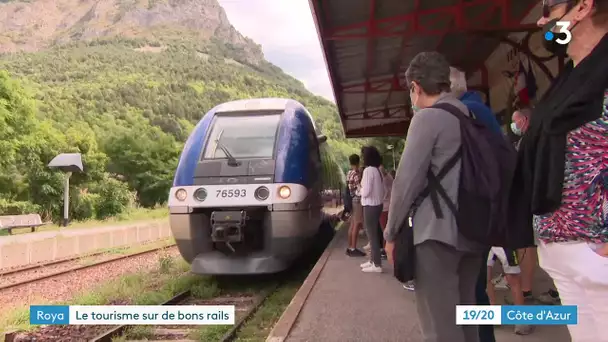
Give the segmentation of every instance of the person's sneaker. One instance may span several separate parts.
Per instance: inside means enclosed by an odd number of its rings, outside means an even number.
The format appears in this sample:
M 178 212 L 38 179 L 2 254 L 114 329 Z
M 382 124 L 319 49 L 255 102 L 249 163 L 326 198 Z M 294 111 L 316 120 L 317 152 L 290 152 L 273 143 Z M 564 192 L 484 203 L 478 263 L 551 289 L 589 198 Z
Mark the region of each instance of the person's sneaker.
M 382 271 L 383 271 L 381 266 L 377 266 L 373 264 L 372 264 L 367 267 L 363 268 L 362 267 L 362 272 L 369 273 L 382 273 Z
M 358 249 L 352 249 L 348 248 L 346 252 L 347 255 L 351 257 L 359 257 L 366 256 L 366 253 Z
M 533 332 L 533 326 L 531 325 L 515 325 L 515 329 L 514 330 L 515 334 L 520 335 L 527 335 Z
M 497 289 L 505 290 L 509 290 L 510 288 L 506 279 L 503 274 L 500 274 L 500 275 L 493 279 L 492 281 Z
M 387 260 L 387 255 L 385 251 L 383 249 L 381 252 L 381 256 L 382 260 Z
M 553 290 L 549 290 L 549 291 L 538 296 L 538 301 L 542 303 L 542 304 L 551 305 L 560 305 L 561 303 L 559 296 L 557 292 Z
M 367 261 L 367 262 L 361 264 L 360 267 L 363 268 L 361 269 L 366 268 L 374 265 L 373 264 L 371 261 Z
M 415 289 L 414 283 L 413 282 L 409 282 L 405 284 L 403 284 L 404 289 L 408 290 L 409 291 L 414 291 Z

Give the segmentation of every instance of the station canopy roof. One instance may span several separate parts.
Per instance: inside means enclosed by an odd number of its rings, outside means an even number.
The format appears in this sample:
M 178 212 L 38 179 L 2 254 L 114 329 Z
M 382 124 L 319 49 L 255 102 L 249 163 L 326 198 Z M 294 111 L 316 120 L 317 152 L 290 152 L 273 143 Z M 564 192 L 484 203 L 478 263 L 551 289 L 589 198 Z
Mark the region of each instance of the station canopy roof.
M 451 64 L 469 73 L 477 70 L 500 43 L 500 39 L 512 32 L 539 30 L 534 24 L 521 24 L 522 20 L 541 1 L 533 0 L 310 0 L 311 9 L 316 23 L 342 124 L 347 137 L 405 136 L 412 115 L 409 102 L 409 92 L 404 80 L 404 73 L 413 56 L 423 51 L 437 51 L 445 55 Z

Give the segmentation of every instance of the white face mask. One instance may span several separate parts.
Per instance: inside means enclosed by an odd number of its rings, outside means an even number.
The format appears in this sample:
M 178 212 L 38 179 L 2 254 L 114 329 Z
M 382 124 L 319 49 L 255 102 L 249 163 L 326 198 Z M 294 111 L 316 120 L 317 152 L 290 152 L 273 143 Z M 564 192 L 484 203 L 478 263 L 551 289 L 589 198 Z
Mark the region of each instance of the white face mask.
M 414 92 L 414 88 L 412 83 L 410 94 L 411 107 L 414 114 L 420 111 L 420 107 L 417 106 L 416 103 L 418 101 L 418 97 L 415 101 L 412 99 L 412 93 Z
M 521 136 L 522 134 L 521 130 L 518 128 L 515 122 L 512 122 L 510 126 L 510 127 L 512 131 L 515 135 Z

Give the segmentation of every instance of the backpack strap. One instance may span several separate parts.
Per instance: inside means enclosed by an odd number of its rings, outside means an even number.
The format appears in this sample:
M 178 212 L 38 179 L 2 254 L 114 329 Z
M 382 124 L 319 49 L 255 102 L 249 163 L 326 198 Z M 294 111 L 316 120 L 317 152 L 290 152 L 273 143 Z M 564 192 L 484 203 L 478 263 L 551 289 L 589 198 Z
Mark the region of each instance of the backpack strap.
M 437 218 L 441 219 L 445 218 L 440 206 L 439 197 L 443 198 L 453 215 L 456 216 L 457 212 L 457 206 L 449 197 L 445 189 L 441 184 L 441 181 L 456 164 L 460 159 L 462 155 L 462 145 L 451 158 L 446 162 L 437 175 L 436 175 L 429 169 L 427 173 L 428 184 L 425 190 L 421 194 L 421 198 L 424 198 L 429 195 Z M 449 103 L 442 102 L 434 105 L 431 107 L 441 109 L 451 114 L 460 120 L 468 119 L 460 109 Z M 472 118 L 476 118 L 470 110 L 469 113 Z
M 453 105 L 449 103 L 444 102 L 438 103 L 437 103 L 430 107 L 441 109 L 448 112 L 459 119 L 460 120 L 467 118 L 468 118 L 460 109 Z M 474 114 L 469 109 L 469 114 L 472 118 L 476 118 Z
M 430 195 L 431 202 L 437 218 L 443 219 L 443 213 L 440 206 L 438 195 L 442 197 L 448 206 L 451 212 L 456 216 L 457 210 L 455 203 L 453 203 L 447 194 L 445 188 L 441 185 L 441 181 L 447 174 L 450 171 L 454 168 L 457 162 L 462 157 L 462 146 L 456 152 L 444 165 L 438 174 L 436 176 L 430 169 L 427 173 L 428 183 L 427 189 L 425 191 L 424 195 Z

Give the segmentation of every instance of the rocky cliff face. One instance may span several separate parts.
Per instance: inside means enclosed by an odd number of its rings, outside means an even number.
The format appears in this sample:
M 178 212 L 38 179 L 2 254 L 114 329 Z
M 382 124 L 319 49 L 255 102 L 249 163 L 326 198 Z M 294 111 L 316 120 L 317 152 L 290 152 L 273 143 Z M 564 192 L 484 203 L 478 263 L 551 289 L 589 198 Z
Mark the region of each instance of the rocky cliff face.
M 180 39 L 195 39 L 203 41 L 214 38 L 243 50 L 251 63 L 257 64 L 263 60 L 263 54 L 259 45 L 239 33 L 230 23 L 223 9 L 216 0 L 24 0 L 0 0 L 0 53 L 20 51 L 37 51 L 58 44 L 118 36 L 133 38 L 146 38 L 161 41 Z

